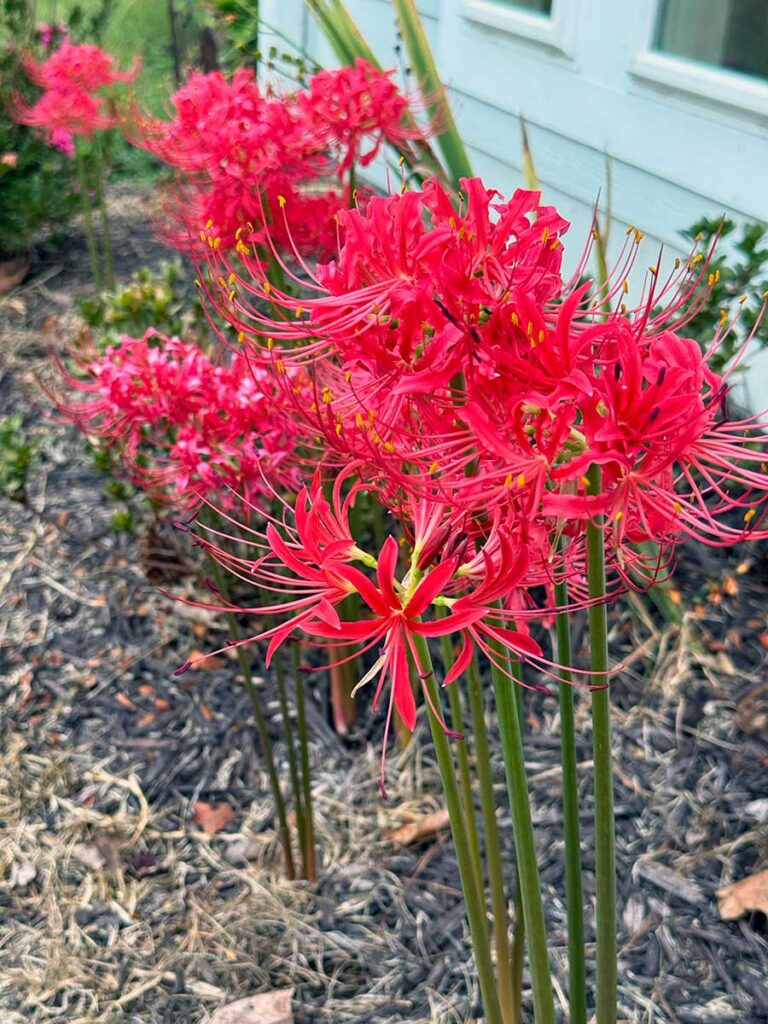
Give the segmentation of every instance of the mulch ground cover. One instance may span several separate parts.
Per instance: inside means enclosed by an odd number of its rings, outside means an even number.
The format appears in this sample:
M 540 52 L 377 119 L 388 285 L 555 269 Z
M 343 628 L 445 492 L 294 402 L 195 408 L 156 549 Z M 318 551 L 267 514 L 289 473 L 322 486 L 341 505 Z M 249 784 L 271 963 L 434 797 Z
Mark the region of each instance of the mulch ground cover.
M 190 654 L 221 646 L 227 630 L 214 615 L 169 600 L 155 587 L 158 580 L 181 595 L 200 587 L 194 557 L 175 533 L 152 526 L 127 535 L 113 532 L 100 474 L 90 466 L 77 431 L 51 419 L 38 381 L 48 373 L 49 347 L 61 349 L 78 325 L 72 296 L 87 289 L 86 246 L 75 228 L 64 244 L 39 257 L 27 282 L 0 302 L 0 412 L 19 412 L 43 451 L 25 505 L 0 498 L 0 1019 L 3 1024 L 56 1021 L 86 1024 L 195 1024 L 229 1001 L 255 992 L 292 986 L 297 1023 L 470 1022 L 480 1015 L 455 861 L 445 831 L 405 847 L 389 837 L 398 826 L 442 806 L 438 778 L 423 723 L 408 748 L 390 756 L 388 803 L 377 795 L 379 724 L 363 706 L 354 732 L 343 740 L 332 731 L 324 675 L 309 676 L 320 878 L 316 884 L 283 881 L 265 774 L 235 660 L 223 657 L 178 679 L 172 673 Z M 768 561 L 765 548 L 748 544 L 735 554 L 685 547 L 674 586 L 686 595 L 682 620 L 669 626 L 645 600 L 619 606 L 612 618 L 612 654 L 626 665 L 614 686 L 620 925 L 620 1016 L 649 1024 L 768 1023 L 768 951 L 764 914 L 721 922 L 715 893 L 721 886 L 764 869 L 768 860 Z M 565 1018 L 567 978 L 557 701 L 525 694 L 526 747 L 546 900 L 556 998 Z M 145 197 L 122 188 L 111 196 L 119 277 L 168 255 L 145 227 Z M 586 900 L 593 901 L 588 695 L 578 694 Z M 284 758 L 272 681 L 253 652 L 279 755 Z M 223 806 L 230 823 L 214 834 L 201 830 L 200 805 Z M 502 764 L 493 763 L 500 797 L 504 792 Z

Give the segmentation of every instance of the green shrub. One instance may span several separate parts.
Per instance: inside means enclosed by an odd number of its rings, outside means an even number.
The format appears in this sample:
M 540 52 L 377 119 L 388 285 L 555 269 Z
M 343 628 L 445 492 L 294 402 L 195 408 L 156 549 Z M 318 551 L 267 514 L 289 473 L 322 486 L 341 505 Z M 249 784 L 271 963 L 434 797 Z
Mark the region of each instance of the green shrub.
M 698 239 L 701 253 L 707 253 L 719 232 L 720 236 L 717 248 L 708 268 L 711 284 L 707 300 L 686 328 L 686 333 L 699 340 L 704 349 L 708 347 L 718 328 L 723 312 L 730 317 L 740 309 L 738 323 L 709 362 L 712 369 L 720 373 L 736 354 L 744 339 L 755 329 L 755 341 L 761 346 L 768 344 L 768 318 L 758 321 L 768 283 L 768 225 L 758 222 L 743 223 L 738 230 L 733 221 L 702 218 L 683 234 L 690 242 Z

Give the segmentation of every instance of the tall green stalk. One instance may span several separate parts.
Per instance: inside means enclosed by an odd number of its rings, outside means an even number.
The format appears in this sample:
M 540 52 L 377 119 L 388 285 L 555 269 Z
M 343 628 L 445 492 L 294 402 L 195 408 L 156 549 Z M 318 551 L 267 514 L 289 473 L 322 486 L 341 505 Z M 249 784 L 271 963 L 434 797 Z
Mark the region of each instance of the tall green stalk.
M 299 843 L 303 862 L 305 847 L 305 816 L 295 739 L 288 700 L 284 665 L 281 650 L 275 653 L 274 663 L 278 694 L 278 699 L 280 704 L 289 768 L 293 798 L 294 811 L 299 839 Z M 304 863 L 304 872 L 306 877 L 306 867 Z
M 483 876 L 473 788 L 466 739 L 456 742 L 455 750 L 458 767 L 461 792 L 465 815 L 465 825 L 472 854 L 478 888 L 484 893 L 485 886 Z M 459 684 L 457 680 L 448 688 L 449 704 L 451 715 L 451 726 L 458 733 L 464 734 L 464 723 Z M 441 647 L 444 669 L 446 673 L 453 663 L 453 653 L 450 635 L 441 636 Z
M 105 162 L 103 156 L 101 141 L 97 138 L 94 142 L 95 185 L 97 201 L 100 213 L 102 237 L 102 245 L 106 272 L 105 277 L 106 288 L 113 290 L 115 285 L 114 268 L 108 215 L 104 187 Z
M 569 996 L 570 1024 L 587 1024 L 587 1011 L 584 926 L 577 761 L 573 693 L 569 668 L 572 663 L 571 635 L 568 612 L 562 612 L 557 615 L 556 626 L 558 663 L 562 666 L 559 687 L 563 808 L 564 814 L 566 906 L 568 926 Z M 568 588 L 565 575 L 555 585 L 555 602 L 560 607 L 566 607 L 568 600 Z
M 278 837 L 285 856 L 286 876 L 290 879 L 294 879 L 296 875 L 284 798 L 280 787 L 279 778 L 265 716 L 253 676 L 250 661 L 244 645 L 238 645 L 236 651 L 250 701 L 266 767 L 276 815 L 278 820 Z M 224 601 L 230 603 L 226 585 L 220 565 L 213 557 L 208 556 L 216 585 Z M 233 640 L 237 641 L 240 637 L 239 625 L 233 611 L 225 614 Z
M 85 166 L 80 142 L 76 139 L 75 146 L 75 154 L 76 170 L 80 191 L 80 197 L 88 250 L 95 290 L 100 293 L 102 283 L 96 239 L 93 222 L 93 215 L 90 200 L 90 186 Z
M 485 717 L 485 706 L 478 662 L 476 656 L 470 664 L 467 675 L 469 702 L 484 830 L 486 862 L 490 888 L 491 904 L 494 924 L 493 933 L 496 955 L 498 992 L 500 1007 L 504 1024 L 518 1024 L 520 995 L 516 990 L 513 966 L 510 954 L 509 919 L 503 869 L 500 835 L 496 813 L 496 803 L 493 787 L 489 741 Z
M 536 1024 L 556 1024 L 552 984 L 550 975 L 545 924 L 530 804 L 525 770 L 521 723 L 514 690 L 515 684 L 501 669 L 506 657 L 504 649 L 494 641 L 492 647 L 494 656 L 491 667 L 514 833 L 518 873 L 528 947 L 535 1017 Z
M 589 597 L 600 602 L 589 607 L 589 621 L 592 679 L 593 686 L 603 687 L 592 691 L 593 745 L 595 812 L 596 918 L 597 959 L 596 1024 L 615 1024 L 617 1009 L 617 911 L 614 808 L 610 697 L 606 674 L 608 669 L 607 610 L 604 600 L 606 592 L 604 530 L 601 517 L 596 517 L 587 523 L 587 560 Z M 590 495 L 601 494 L 602 480 L 599 464 L 591 466 L 588 475 Z
M 470 845 L 464 827 L 464 812 L 449 742 L 441 724 L 429 709 L 429 722 L 449 814 L 477 970 L 486 1024 L 503 1024 L 496 989 L 483 893 L 478 889 Z M 434 705 L 438 707 L 439 695 L 427 642 L 423 637 L 413 636 L 418 660 L 418 668 Z
M 298 643 L 293 643 L 294 658 L 297 724 L 301 765 L 302 787 L 302 797 L 304 813 L 304 834 L 302 848 L 302 854 L 305 878 L 313 882 L 317 876 L 312 794 L 311 787 L 311 773 L 305 701 L 305 684 L 300 662 L 300 649 Z

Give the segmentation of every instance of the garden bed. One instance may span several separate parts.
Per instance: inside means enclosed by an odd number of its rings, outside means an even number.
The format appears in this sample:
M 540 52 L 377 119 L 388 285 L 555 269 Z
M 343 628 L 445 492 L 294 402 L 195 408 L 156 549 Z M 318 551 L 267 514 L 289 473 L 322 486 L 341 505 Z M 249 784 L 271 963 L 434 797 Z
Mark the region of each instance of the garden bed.
M 455 861 L 444 831 L 410 847 L 387 838 L 401 823 L 441 806 L 438 775 L 423 724 L 407 749 L 390 757 L 390 799 L 382 803 L 376 786 L 380 724 L 364 711 L 356 733 L 341 741 L 330 728 L 324 675 L 312 677 L 311 718 L 320 873 L 317 884 L 283 882 L 265 778 L 235 660 L 224 658 L 175 680 L 173 673 L 193 649 L 218 648 L 227 635 L 219 620 L 168 600 L 146 576 L 180 594 L 195 592 L 194 560 L 176 536 L 116 535 L 101 496 L 102 478 L 86 464 L 80 434 L 48 420 L 37 379 L 45 370 L 48 346 L 62 347 L 77 324 L 71 298 L 89 279 L 83 240 L 76 233 L 35 264 L 27 282 L 1 302 L 0 407 L 22 413 L 29 432 L 47 439 L 27 506 L 0 501 L 0 692 L 4 761 L 0 784 L 0 1008 L 4 1024 L 48 1021 L 195 1024 L 225 1002 L 261 990 L 294 986 L 297 1023 L 468 1022 L 479 1011 Z M 746 545 L 738 561 L 688 545 L 678 574 L 691 609 L 677 626 L 621 609 L 613 621 L 612 653 L 628 665 L 614 684 L 620 925 L 619 995 L 623 1016 L 634 1022 L 697 1024 L 768 1021 L 768 955 L 764 917 L 722 923 L 714 894 L 723 884 L 762 869 L 768 855 L 768 734 L 742 700 L 763 682 L 768 640 L 768 563 L 764 547 Z M 558 1004 L 563 1011 L 567 984 L 556 700 L 526 695 L 526 738 Z M 119 276 L 167 255 L 148 233 L 143 195 L 122 189 L 110 199 Z M 590 744 L 588 702 L 581 694 L 578 704 L 587 897 L 591 901 Z M 222 831 L 207 835 L 195 821 L 200 803 L 228 805 L 234 818 Z M 504 772 L 499 758 L 494 766 L 500 791 Z

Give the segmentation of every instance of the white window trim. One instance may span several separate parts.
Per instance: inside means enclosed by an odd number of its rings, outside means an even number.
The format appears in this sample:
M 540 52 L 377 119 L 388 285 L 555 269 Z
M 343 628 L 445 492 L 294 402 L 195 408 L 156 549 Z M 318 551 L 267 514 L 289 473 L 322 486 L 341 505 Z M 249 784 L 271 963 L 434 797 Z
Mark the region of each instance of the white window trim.
M 728 108 L 756 118 L 761 122 L 768 122 L 768 83 L 747 75 L 654 50 L 653 45 L 660 0 L 655 2 L 641 4 L 644 23 L 637 37 L 644 41 L 641 51 L 636 54 L 630 66 L 630 73 L 641 81 L 658 88 L 671 89 L 689 99 L 694 99 L 711 107 Z
M 535 43 L 571 59 L 574 57 L 574 39 L 576 20 L 576 0 L 553 0 L 551 15 L 541 14 L 514 6 L 514 0 L 463 0 L 463 17 L 510 34 L 526 41 Z

